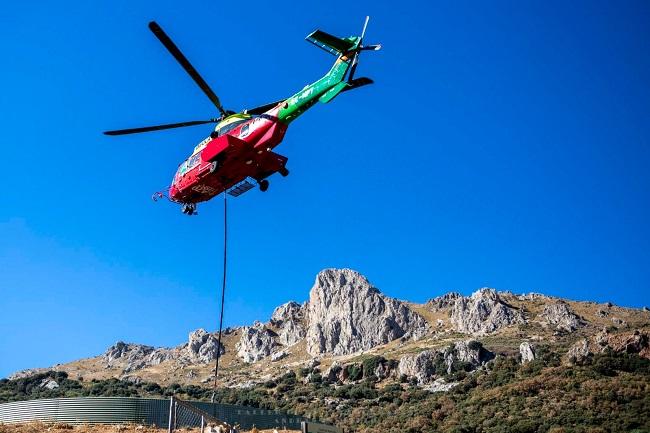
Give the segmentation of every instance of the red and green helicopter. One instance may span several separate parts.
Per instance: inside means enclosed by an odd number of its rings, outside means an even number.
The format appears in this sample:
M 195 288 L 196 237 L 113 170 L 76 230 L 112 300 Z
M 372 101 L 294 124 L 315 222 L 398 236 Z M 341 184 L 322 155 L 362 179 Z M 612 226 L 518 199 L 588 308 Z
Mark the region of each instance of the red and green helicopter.
M 361 35 L 342 38 L 317 30 L 307 36 L 306 40 L 337 57 L 333 66 L 324 76 L 289 98 L 238 112 L 224 109 L 217 96 L 170 38 L 156 22 L 149 23 L 149 28 L 198 85 L 220 112 L 220 116 L 216 118 L 145 127 L 107 131 L 106 135 L 119 135 L 154 131 L 212 123 L 216 123 L 214 130 L 195 147 L 190 157 L 180 164 L 171 184 L 166 191 L 154 193 L 154 200 L 165 197 L 182 205 L 182 212 L 189 215 L 196 214 L 197 203 L 209 200 L 225 191 L 232 196 L 238 196 L 251 189 L 257 183 L 261 191 L 267 191 L 269 184 L 267 178 L 276 172 L 288 176 L 287 158 L 272 151 L 283 139 L 289 124 L 299 116 L 318 102 L 327 103 L 343 92 L 373 83 L 371 79 L 364 77 L 354 78 L 360 53 L 365 50 L 379 50 L 381 45 L 362 45 L 368 21 L 366 17 Z

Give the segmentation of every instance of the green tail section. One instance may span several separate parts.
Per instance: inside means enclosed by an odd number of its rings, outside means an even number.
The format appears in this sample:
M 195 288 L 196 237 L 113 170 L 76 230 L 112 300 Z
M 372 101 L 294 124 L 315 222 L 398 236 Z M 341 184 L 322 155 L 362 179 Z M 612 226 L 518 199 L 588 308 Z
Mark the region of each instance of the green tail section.
M 356 48 L 359 39 L 354 37 L 344 39 L 333 36 L 320 30 L 316 30 L 306 37 L 307 41 L 332 54 L 337 56 L 350 50 Z
M 337 60 L 327 74 L 317 81 L 307 86 L 285 101 L 278 114 L 279 119 L 285 123 L 291 122 L 319 101 L 325 103 L 329 102 L 342 92 L 351 88 L 357 87 L 343 81 L 352 61 L 350 53 L 358 48 L 361 38 L 357 37 L 339 38 L 322 31 L 317 30 L 307 36 L 306 40 L 329 53 L 337 56 Z

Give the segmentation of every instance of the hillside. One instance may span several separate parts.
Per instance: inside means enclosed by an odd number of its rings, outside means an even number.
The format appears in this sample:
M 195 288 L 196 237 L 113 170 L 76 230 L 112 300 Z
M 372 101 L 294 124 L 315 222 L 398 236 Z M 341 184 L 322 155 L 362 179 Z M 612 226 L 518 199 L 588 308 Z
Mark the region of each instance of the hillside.
M 268 322 L 227 330 L 220 349 L 214 335 L 198 329 L 190 334 L 187 342 L 173 348 L 155 348 L 141 344 L 117 342 L 102 355 L 48 368 L 23 371 L 0 381 L 0 401 L 64 395 L 170 395 L 174 393 L 196 399 L 209 399 L 214 359 L 219 348 L 222 352 L 219 386 L 220 401 L 286 410 L 348 427 L 354 431 L 373 431 L 380 426 L 391 432 L 437 429 L 441 431 L 551 431 L 600 431 L 649 430 L 650 396 L 650 311 L 603 304 L 566 300 L 538 294 L 519 295 L 484 288 L 467 297 L 452 292 L 419 305 L 386 297 L 363 276 L 351 270 L 329 269 L 318 274 L 307 303 L 290 302 L 277 308 Z

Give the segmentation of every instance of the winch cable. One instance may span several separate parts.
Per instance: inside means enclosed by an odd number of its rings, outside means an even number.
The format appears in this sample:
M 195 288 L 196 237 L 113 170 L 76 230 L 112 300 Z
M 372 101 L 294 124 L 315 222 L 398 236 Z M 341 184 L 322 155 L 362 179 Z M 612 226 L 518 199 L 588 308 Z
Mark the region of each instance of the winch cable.
M 227 261 L 227 195 L 224 191 L 224 199 L 223 206 L 224 211 L 223 220 L 224 227 L 223 236 L 223 273 L 221 297 L 221 307 L 219 321 L 218 340 L 214 378 L 214 383 L 211 401 L 215 403 L 220 355 L 221 349 L 222 328 L 224 312 L 224 305 L 226 285 Z M 216 417 L 216 405 L 213 405 L 214 414 Z

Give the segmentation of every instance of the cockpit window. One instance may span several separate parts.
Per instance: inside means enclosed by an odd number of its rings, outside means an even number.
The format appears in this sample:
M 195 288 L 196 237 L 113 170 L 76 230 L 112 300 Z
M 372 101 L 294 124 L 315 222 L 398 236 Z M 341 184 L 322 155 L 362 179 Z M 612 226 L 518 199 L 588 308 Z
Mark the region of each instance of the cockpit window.
M 197 153 L 190 158 L 188 162 L 188 168 L 190 169 L 197 165 L 199 163 L 200 159 L 200 153 Z
M 187 171 L 188 165 L 187 161 L 184 161 L 179 167 L 177 173 L 177 175 L 182 175 L 186 173 Z
M 217 127 L 216 132 L 219 136 L 225 135 L 226 134 L 239 126 L 243 123 L 248 122 L 252 117 L 253 116 L 248 116 L 248 117 L 235 120 L 221 127 Z

